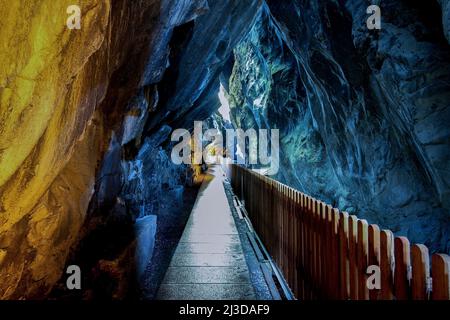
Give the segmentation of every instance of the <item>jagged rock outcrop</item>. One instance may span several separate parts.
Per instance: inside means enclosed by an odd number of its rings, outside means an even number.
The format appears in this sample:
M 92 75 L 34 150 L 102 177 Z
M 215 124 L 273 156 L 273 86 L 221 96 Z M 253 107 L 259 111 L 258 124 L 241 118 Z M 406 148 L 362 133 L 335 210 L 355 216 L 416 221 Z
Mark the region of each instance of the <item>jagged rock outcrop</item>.
M 70 30 L 66 27 L 67 9 L 71 1 L 0 1 L 1 28 L 0 73 L 0 262 L 0 298 L 43 297 L 60 276 L 70 247 L 76 240 L 94 190 L 96 170 L 114 130 L 119 131 L 124 115 L 124 106 L 138 88 L 158 78 L 166 67 L 165 63 L 147 67 L 149 61 L 164 61 L 173 28 L 194 18 L 206 9 L 206 1 L 106 1 L 86 0 L 81 3 L 82 13 L 81 30 Z M 146 76 L 145 70 L 153 72 L 153 76 Z
M 450 2 L 445 0 L 438 0 L 441 6 L 442 14 L 442 18 L 443 30 L 444 34 L 449 42 L 450 42 Z
M 82 13 L 80 30 L 69 30 L 66 25 L 68 1 L 2 1 L 0 5 L 1 30 L 0 71 L 0 271 L 0 298 L 44 298 L 61 275 L 71 247 L 78 242 L 82 244 L 71 257 L 75 264 L 77 254 L 87 259 L 86 266 L 92 266 L 95 272 L 108 272 L 119 280 L 130 275 L 123 270 L 133 252 L 133 221 L 145 211 L 144 215 L 152 215 L 158 193 L 177 197 L 189 175 L 183 167 L 174 168 L 169 164 L 166 141 L 172 128 L 163 125 L 173 122 L 192 110 L 197 100 L 215 79 L 222 62 L 227 60 L 234 46 L 250 28 L 261 2 L 257 0 L 233 1 L 205 0 L 183 1 L 161 0 L 111 1 L 85 0 L 80 3 Z M 96 246 L 105 243 L 108 236 L 116 246 L 114 255 Z M 99 261 L 95 265 L 95 252 L 86 253 L 86 245 L 92 245 L 92 251 L 99 250 Z M 119 284 L 112 296 L 117 298 L 127 290 Z M 175 91 L 172 81 L 179 80 Z M 185 126 L 192 125 L 186 116 Z M 204 117 L 208 117 L 212 111 L 206 111 Z M 155 139 L 162 133 L 163 140 Z M 141 190 L 142 180 L 146 187 Z M 169 103 L 172 96 L 177 99 Z
M 218 92 L 221 83 L 228 92 L 234 125 L 246 128 L 280 128 L 282 136 L 282 169 L 277 178 L 299 189 L 339 207 L 441 251 L 449 251 L 450 135 L 450 90 L 449 1 L 439 0 L 424 4 L 420 1 L 382 0 L 382 31 L 369 31 L 366 27 L 366 0 L 323 1 L 221 0 L 82 0 L 81 30 L 69 30 L 66 26 L 68 0 L 12 1 L 0 0 L 0 290 L 0 298 L 44 298 L 60 278 L 55 297 L 66 294 L 62 276 L 66 263 L 82 263 L 86 282 L 97 287 L 84 290 L 84 298 L 120 298 L 127 294 L 136 266 L 149 297 L 154 294 L 159 279 L 149 277 L 162 271 L 153 269 L 162 255 L 154 254 L 152 266 L 144 266 L 152 252 L 168 244 L 161 241 L 161 232 L 173 246 L 183 218 L 177 210 L 182 210 L 186 187 L 192 179 L 192 172 L 170 161 L 170 132 L 176 128 L 192 128 L 194 120 L 206 120 L 219 107 Z M 215 126 L 229 126 L 216 117 L 208 122 Z M 137 250 L 138 266 L 133 265 Z
M 249 36 L 235 50 L 236 61 L 230 83 L 229 95 L 234 125 L 246 128 L 280 128 L 282 137 L 282 168 L 277 178 L 309 194 L 402 235 L 406 235 L 414 242 L 425 243 L 434 250 L 450 252 L 450 218 L 448 196 L 450 184 L 450 128 L 447 124 L 450 119 L 450 46 L 445 37 L 448 32 L 448 2 L 441 0 L 442 10 L 437 2 L 424 4 L 418 1 L 381 1 L 382 30 L 367 30 L 367 1 L 269 1 L 264 14 Z

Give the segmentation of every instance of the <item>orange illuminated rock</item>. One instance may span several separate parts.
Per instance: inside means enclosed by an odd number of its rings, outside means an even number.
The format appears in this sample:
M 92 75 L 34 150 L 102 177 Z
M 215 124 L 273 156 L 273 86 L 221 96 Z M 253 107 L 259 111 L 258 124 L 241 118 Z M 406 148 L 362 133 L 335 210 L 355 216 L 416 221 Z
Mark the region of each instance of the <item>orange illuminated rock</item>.
M 0 299 L 29 298 L 43 298 L 61 275 L 71 246 L 77 241 L 94 188 L 96 173 L 113 131 L 118 130 L 123 122 L 123 107 L 143 84 L 143 74 L 148 61 L 162 61 L 166 57 L 171 28 L 195 17 L 194 7 L 204 1 L 184 3 L 168 2 L 178 13 L 176 21 L 161 18 L 161 1 L 147 0 L 126 1 L 122 0 L 88 0 L 76 1 L 81 9 L 81 30 L 71 30 L 65 25 L 68 18 L 67 8 L 74 3 L 70 0 L 9 1 L 0 0 L 0 125 Z M 158 64 L 160 75 L 167 64 Z M 176 12 L 166 7 L 165 14 Z

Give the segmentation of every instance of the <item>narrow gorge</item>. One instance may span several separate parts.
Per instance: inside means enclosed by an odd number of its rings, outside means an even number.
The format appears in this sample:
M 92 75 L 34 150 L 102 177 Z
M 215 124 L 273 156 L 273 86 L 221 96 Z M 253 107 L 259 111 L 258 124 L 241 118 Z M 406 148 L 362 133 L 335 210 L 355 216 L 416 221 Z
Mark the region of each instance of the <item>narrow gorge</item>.
M 0 0 L 0 209 L 0 299 L 154 299 L 197 197 L 199 167 L 173 164 L 171 133 L 178 128 L 193 129 L 194 121 L 203 121 L 211 128 L 280 129 L 280 170 L 274 179 L 395 233 L 428 246 L 431 252 L 450 253 L 450 57 L 450 2 L 446 0 L 375 0 L 370 2 L 361 0 L 53 0 Z M 66 290 L 66 267 L 75 264 L 83 270 L 83 292 Z M 367 7 L 371 4 L 379 5 L 382 13 L 381 30 L 367 30 Z M 67 29 L 67 7 L 75 4 L 81 7 L 81 29 Z

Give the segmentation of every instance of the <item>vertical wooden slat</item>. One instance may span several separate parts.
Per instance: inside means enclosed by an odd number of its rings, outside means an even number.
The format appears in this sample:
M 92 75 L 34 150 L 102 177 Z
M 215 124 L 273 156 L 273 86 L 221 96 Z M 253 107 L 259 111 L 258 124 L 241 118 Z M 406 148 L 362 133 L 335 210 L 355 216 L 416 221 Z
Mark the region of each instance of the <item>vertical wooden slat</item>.
M 368 245 L 369 243 L 368 250 L 368 266 L 376 266 L 380 267 L 380 230 L 378 226 L 371 224 L 368 228 Z M 379 294 L 379 289 L 373 289 L 369 291 L 369 300 L 378 300 Z
M 323 241 L 322 235 L 322 231 L 321 210 L 320 202 L 318 199 L 316 202 L 316 229 L 317 251 L 317 272 L 318 288 L 317 292 L 319 300 L 322 296 L 323 279 L 322 274 L 322 239 Z
M 325 281 L 325 285 L 324 292 L 325 290 L 324 299 L 330 299 L 331 283 L 330 284 L 331 279 L 330 274 L 331 267 L 330 256 L 331 258 L 330 235 L 331 215 L 328 206 L 322 202 L 322 207 L 324 219 L 324 233 L 325 251 L 323 255 L 325 260 L 324 263 L 325 270 L 324 271 L 325 276 L 324 281 Z
M 299 286 L 298 271 L 297 273 L 298 267 L 298 246 L 299 242 L 298 235 L 298 230 L 297 225 L 298 227 L 297 205 L 297 192 L 293 189 L 292 198 L 293 211 L 294 221 L 292 222 L 293 232 L 293 256 L 294 262 L 293 279 L 295 291 L 294 292 L 296 297 L 299 297 Z
M 320 284 L 321 286 L 320 279 L 320 275 L 319 254 L 319 250 L 318 221 L 318 203 L 317 199 L 313 199 L 313 221 L 314 239 L 313 237 L 314 243 L 314 263 L 315 293 L 315 299 L 319 299 Z
M 349 217 L 349 269 L 350 291 L 350 300 L 358 300 L 358 283 L 357 260 L 357 227 L 358 229 L 357 222 L 358 220 L 356 216 L 353 215 Z
M 339 214 L 339 210 L 331 208 L 331 212 L 332 220 L 331 229 L 331 233 L 332 259 L 331 266 L 333 270 L 332 273 L 332 298 L 338 300 L 340 295 L 339 280 L 339 241 L 338 236 Z
M 325 299 L 326 295 L 326 242 L 325 218 L 325 207 L 324 203 L 320 201 L 319 204 L 319 229 L 320 251 L 320 268 L 321 290 L 321 299 Z
M 309 271 L 310 289 L 311 299 L 314 299 L 313 294 L 315 284 L 314 271 L 314 237 L 313 224 L 314 226 L 313 217 L 313 203 L 314 199 L 312 197 L 308 197 L 308 242 L 309 248 L 308 253 L 309 253 L 308 257 Z
M 327 215 L 326 209 L 326 205 L 321 201 L 320 206 L 322 230 L 322 278 L 323 280 L 321 298 L 326 300 L 328 296 L 328 287 L 329 283 L 328 278 L 328 243 L 327 220 L 326 213 Z
M 349 296 L 348 285 L 348 213 L 342 212 L 340 213 L 339 228 L 339 288 L 340 286 L 339 299 L 342 300 L 347 300 Z
M 300 243 L 299 250 L 299 257 L 300 261 L 299 266 L 299 271 L 301 299 L 303 300 L 305 299 L 305 295 L 304 264 L 304 231 L 303 210 L 303 196 L 300 192 L 298 196 L 299 216 L 299 227 L 298 225 L 299 233 L 299 239 Z
M 316 291 L 317 281 L 315 273 L 316 273 L 316 269 L 315 242 L 315 223 L 314 219 L 315 215 L 315 199 L 311 197 L 310 198 L 310 216 L 309 214 L 310 222 L 310 226 L 309 224 L 310 232 L 310 248 L 311 278 L 311 299 L 316 299 Z
M 429 259 L 429 255 L 427 247 L 421 244 L 414 244 L 411 249 L 411 253 L 412 275 L 411 282 L 412 300 L 428 300 L 428 284 L 430 273 Z
M 295 199 L 296 207 L 297 221 L 296 225 L 297 239 L 297 253 L 296 251 L 297 257 L 297 277 L 299 288 L 299 295 L 303 300 L 302 296 L 303 288 L 303 281 L 301 277 L 302 259 L 302 245 L 301 218 L 300 201 L 301 197 L 300 192 L 296 191 L 296 201 Z
M 281 256 L 281 247 L 282 245 L 280 240 L 279 242 L 279 235 L 282 231 L 281 220 L 281 208 L 282 204 L 281 199 L 281 187 L 278 183 L 276 186 L 277 191 L 276 192 L 277 205 L 276 216 L 277 226 L 278 232 L 276 235 L 277 250 L 276 251 L 275 258 L 278 263 L 278 264 L 281 268 L 280 264 Z
M 304 246 L 303 229 L 303 222 L 302 201 L 302 195 L 299 191 L 298 194 L 298 198 L 297 202 L 298 210 L 298 227 L 297 225 L 299 236 L 298 235 L 299 241 L 299 250 L 298 254 L 299 258 L 298 274 L 298 278 L 300 279 L 300 296 L 303 301 L 304 299 L 304 276 L 303 269 L 304 261 L 303 250 Z
M 433 281 L 432 296 L 432 300 L 450 300 L 450 258 L 448 255 L 440 254 L 434 254 L 432 257 L 432 277 Z
M 303 257 L 303 267 L 302 267 L 304 283 L 304 299 L 308 299 L 307 298 L 309 291 L 309 285 L 308 276 L 309 278 L 308 269 L 308 226 L 307 219 L 308 215 L 307 206 L 307 198 L 305 194 L 302 194 L 302 223 L 303 245 L 302 251 Z
M 287 234 L 284 235 L 285 239 L 285 251 L 286 267 L 287 271 L 286 276 L 288 283 L 292 283 L 292 274 L 291 269 L 292 265 L 291 264 L 292 262 L 290 253 L 291 241 L 291 223 L 288 222 L 292 222 L 291 218 L 290 201 L 290 189 L 286 187 L 286 208 L 287 206 L 286 213 L 286 220 L 285 218 L 286 232 Z
M 393 245 L 394 247 L 393 241 L 394 237 L 392 232 L 388 230 L 382 230 L 380 233 L 380 258 L 381 280 L 381 285 L 380 300 L 392 300 L 394 296 L 393 293 L 393 272 L 392 268 L 393 262 Z
M 295 270 L 293 251 L 294 239 L 293 224 L 294 226 L 295 219 L 293 215 L 292 200 L 292 189 L 288 187 L 288 217 L 287 221 L 288 231 L 288 238 L 287 242 L 288 252 L 288 259 L 289 277 L 289 281 L 293 289 L 294 278 L 294 274 L 293 270 Z
M 288 213 L 287 206 L 287 190 L 286 186 L 283 185 L 283 209 L 282 215 L 283 221 L 283 232 L 281 235 L 282 242 L 283 246 L 283 259 L 284 275 L 285 273 L 287 277 L 287 281 L 289 278 L 289 264 L 287 260 L 287 238 L 289 231 L 287 227 L 287 217 Z
M 366 270 L 367 272 L 368 250 L 368 226 L 367 221 L 363 220 L 358 220 L 358 239 L 357 254 L 358 276 L 358 300 L 366 300 L 369 298 L 367 285 L 366 280 L 367 282 L 367 277 Z
M 311 218 L 312 220 L 312 198 L 308 196 L 306 198 L 307 201 L 306 204 L 307 205 L 306 210 L 307 213 L 305 217 L 306 224 L 307 242 L 307 259 L 306 263 L 308 282 L 308 299 L 313 299 L 313 290 L 314 282 L 312 270 L 313 270 L 313 266 L 312 245 L 312 229 L 311 227 L 312 223 Z
M 311 222 L 311 229 L 312 233 L 311 234 L 311 242 L 312 246 L 311 250 L 312 254 L 312 277 L 314 292 L 314 297 L 312 298 L 316 299 L 317 297 L 317 293 L 319 284 L 318 273 L 318 266 L 317 259 L 318 261 L 317 242 L 317 211 L 316 213 L 317 205 L 317 201 L 316 199 L 312 199 Z
M 321 248 L 321 252 L 320 256 L 321 260 L 321 299 L 326 299 L 327 295 L 327 291 L 326 287 L 328 283 L 327 276 L 327 245 L 326 240 L 327 236 L 326 223 L 326 215 L 325 204 L 322 202 L 319 203 L 320 211 L 320 230 Z
M 284 237 L 283 239 L 284 231 L 284 211 L 285 203 L 284 190 L 284 186 L 280 184 L 280 195 L 279 193 L 280 199 L 280 210 L 278 216 L 279 216 L 280 226 L 280 232 L 278 235 L 278 239 L 280 246 L 280 250 L 279 259 L 278 263 L 282 270 L 285 275 L 284 256 Z
M 307 263 L 308 258 L 307 257 L 307 221 L 307 213 L 306 204 L 307 200 L 305 195 L 302 192 L 301 197 L 301 201 L 302 215 L 301 219 L 302 227 L 301 225 L 302 235 L 302 272 L 304 292 L 303 297 L 305 299 L 307 299 L 308 284 Z
M 295 243 L 294 238 L 294 231 L 293 227 L 295 220 L 295 218 L 293 214 L 292 199 L 292 190 L 290 187 L 288 190 L 288 212 L 289 210 L 288 217 L 288 222 L 287 220 L 289 233 L 288 238 L 288 254 L 289 276 L 289 281 L 291 285 L 292 288 L 294 288 L 294 274 L 293 270 L 295 270 L 295 266 L 294 263 L 295 263 L 293 251 L 294 249 L 293 247 Z
M 297 270 L 298 264 L 297 266 L 298 259 L 297 261 L 298 243 L 298 236 L 297 232 L 298 230 L 296 226 L 297 226 L 298 222 L 296 211 L 296 192 L 293 188 L 291 191 L 291 204 L 293 221 L 291 222 L 292 238 L 292 245 L 291 252 L 293 263 L 293 271 L 292 280 L 294 284 L 296 296 L 298 296 L 298 287 Z
M 327 239 L 328 243 L 328 264 L 329 272 L 328 277 L 329 285 L 328 298 L 331 299 L 335 298 L 334 293 L 334 288 L 335 290 L 334 283 L 334 276 L 335 268 L 333 264 L 334 246 L 333 248 L 334 243 L 333 232 L 333 214 L 334 216 L 333 208 L 327 204 L 326 208 L 327 212 L 327 231 L 328 235 Z
M 408 300 L 410 296 L 410 244 L 408 239 L 404 237 L 396 237 L 394 241 L 395 255 L 394 287 L 395 294 L 396 300 Z

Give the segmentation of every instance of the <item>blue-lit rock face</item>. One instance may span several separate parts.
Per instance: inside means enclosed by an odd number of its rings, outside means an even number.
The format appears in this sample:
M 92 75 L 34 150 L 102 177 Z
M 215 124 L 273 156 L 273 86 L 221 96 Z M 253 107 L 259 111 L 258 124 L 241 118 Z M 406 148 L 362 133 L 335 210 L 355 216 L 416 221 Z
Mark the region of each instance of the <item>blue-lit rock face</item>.
M 232 1 L 209 0 L 199 0 L 191 2 L 165 2 L 161 10 L 161 24 L 153 32 L 155 42 L 150 51 L 150 58 L 143 73 L 143 87 L 126 108 L 129 114 L 117 134 L 117 138 L 113 134 L 110 147 L 104 161 L 94 201 L 99 206 L 111 205 L 119 199 L 121 204 L 136 217 L 157 213 L 167 200 L 176 203 L 182 199 L 183 188 L 192 183 L 191 171 L 184 166 L 174 165 L 170 158 L 171 147 L 170 136 L 172 130 L 180 127 L 189 129 L 193 127 L 194 121 L 207 119 L 219 106 L 217 97 L 219 79 L 235 47 L 250 30 L 258 15 L 262 2 L 258 0 Z
M 135 256 L 138 279 L 142 277 L 145 273 L 145 271 L 152 257 L 154 251 L 156 234 L 157 224 L 157 217 L 154 215 L 149 215 L 136 220 L 136 239 L 137 239 Z
M 445 0 L 438 0 L 439 4 L 441 5 L 442 15 L 443 31 L 448 41 L 450 42 L 450 2 Z
M 82 261 L 82 269 L 87 270 L 85 287 L 91 298 L 110 296 L 120 298 L 134 293 L 134 280 L 138 274 L 139 293 L 147 298 L 153 298 L 184 227 L 196 194 L 196 189 L 192 188 L 193 172 L 188 166 L 174 164 L 170 157 L 172 146 L 170 136 L 173 130 L 179 128 L 192 129 L 195 120 L 206 120 L 219 106 L 217 95 L 221 78 L 236 45 L 248 34 L 257 18 L 262 0 L 223 1 L 219 0 L 172 1 L 143 1 L 150 7 L 142 12 L 148 16 L 147 29 L 143 28 L 142 32 L 147 45 L 145 61 L 129 59 L 135 64 L 139 64 L 142 68 L 137 70 L 124 66 L 117 74 L 117 85 L 109 90 L 122 98 L 120 108 L 112 116 L 120 116 L 122 120 L 110 128 L 109 140 L 105 141 L 105 154 L 98 165 L 94 192 L 78 246 L 71 259 L 76 262 Z M 131 79 L 138 84 L 133 88 L 134 96 L 122 94 L 123 88 Z
M 207 12 L 197 18 L 193 23 L 180 26 L 173 34 L 171 44 L 171 50 L 167 63 L 169 67 L 159 85 L 160 93 L 160 103 L 149 119 L 147 125 L 150 129 L 158 127 L 165 122 L 170 122 L 173 126 L 191 128 L 195 120 L 206 120 L 219 106 L 217 95 L 219 88 L 219 80 L 235 47 L 250 30 L 256 19 L 260 8 L 262 4 L 262 0 L 245 0 L 237 1 L 209 0 Z
M 257 0 L 229 1 L 212 0 L 197 0 L 193 1 L 161 1 L 159 17 L 150 33 L 151 38 L 148 58 L 143 71 L 140 89 L 124 108 L 125 114 L 123 123 L 112 133 L 108 149 L 101 166 L 92 207 L 96 208 L 116 206 L 117 201 L 136 217 L 156 213 L 166 195 L 179 197 L 183 186 L 190 185 L 192 176 L 186 167 L 173 164 L 170 158 L 171 149 L 170 134 L 176 128 L 192 128 L 194 120 L 206 120 L 219 106 L 217 96 L 219 81 L 222 71 L 232 55 L 233 49 L 249 32 L 257 17 L 263 1 Z
M 279 128 L 281 132 L 281 169 L 277 178 L 303 191 L 384 228 L 389 228 L 399 235 L 406 235 L 414 242 L 425 243 L 433 250 L 450 251 L 450 111 L 450 48 L 448 40 L 448 2 L 441 0 L 442 10 L 437 2 L 423 5 L 416 1 L 382 1 L 382 31 L 369 31 L 366 26 L 367 1 L 269 1 L 267 8 L 249 35 L 235 50 L 235 61 L 228 92 L 233 124 L 243 128 Z

